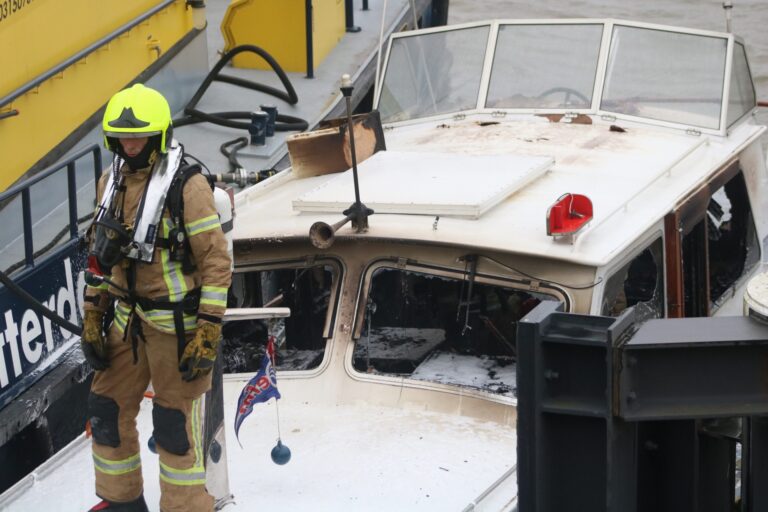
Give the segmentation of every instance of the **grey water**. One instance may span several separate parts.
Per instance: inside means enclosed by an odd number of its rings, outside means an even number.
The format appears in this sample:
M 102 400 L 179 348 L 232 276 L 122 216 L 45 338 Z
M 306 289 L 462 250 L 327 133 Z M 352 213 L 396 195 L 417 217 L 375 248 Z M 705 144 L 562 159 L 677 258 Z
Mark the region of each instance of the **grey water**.
M 610 18 L 722 32 L 726 32 L 726 16 L 721 0 L 543 0 L 536 1 L 495 0 L 450 0 L 449 23 L 454 24 L 493 19 L 603 18 Z M 758 101 L 768 101 L 768 10 L 768 0 L 733 0 L 731 12 L 731 31 L 744 40 L 750 66 L 754 79 Z M 768 108 L 759 108 L 756 118 L 760 124 L 768 125 Z M 763 146 L 768 149 L 768 135 L 763 135 Z

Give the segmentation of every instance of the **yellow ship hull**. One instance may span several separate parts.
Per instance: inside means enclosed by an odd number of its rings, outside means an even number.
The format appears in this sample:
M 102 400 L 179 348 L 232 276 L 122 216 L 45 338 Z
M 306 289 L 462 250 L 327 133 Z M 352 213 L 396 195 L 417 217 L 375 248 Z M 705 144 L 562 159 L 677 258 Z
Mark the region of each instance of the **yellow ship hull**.
M 3 157 L 0 175 L 0 190 L 4 190 L 29 172 L 48 164 L 45 158 L 77 128 L 100 111 L 114 92 L 128 85 L 160 59 L 194 29 L 193 13 L 184 0 L 161 2 L 157 0 L 66 0 L 11 0 L 0 3 L 0 47 L 17 49 L 0 53 L 0 69 L 4 70 L 0 85 L 0 153 Z M 122 30 L 121 34 L 104 45 L 99 43 Z M 143 21 L 125 30 L 126 25 L 142 17 Z M 65 66 L 76 56 L 88 53 Z

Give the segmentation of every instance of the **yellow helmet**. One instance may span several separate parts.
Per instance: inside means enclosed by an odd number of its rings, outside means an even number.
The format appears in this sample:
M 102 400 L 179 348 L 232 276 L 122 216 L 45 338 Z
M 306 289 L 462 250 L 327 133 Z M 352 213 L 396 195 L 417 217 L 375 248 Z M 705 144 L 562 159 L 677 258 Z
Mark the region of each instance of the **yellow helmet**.
M 102 126 L 105 138 L 105 146 L 112 151 L 116 151 L 116 142 L 113 138 L 136 138 L 160 135 L 160 151 L 166 154 L 172 135 L 172 124 L 169 104 L 162 94 L 155 90 L 140 84 L 136 84 L 131 87 L 116 93 L 107 104 L 103 119 Z

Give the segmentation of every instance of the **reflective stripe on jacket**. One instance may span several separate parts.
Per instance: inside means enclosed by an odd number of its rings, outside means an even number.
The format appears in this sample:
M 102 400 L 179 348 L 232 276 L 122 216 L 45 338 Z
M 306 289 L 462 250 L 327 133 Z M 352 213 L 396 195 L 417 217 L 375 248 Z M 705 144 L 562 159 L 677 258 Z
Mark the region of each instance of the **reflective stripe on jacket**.
M 204 176 L 198 174 L 191 177 L 183 188 L 184 222 L 195 270 L 189 274 L 183 274 L 181 262 L 171 261 L 169 249 L 155 246 L 152 263 L 135 262 L 135 295 L 148 299 L 179 302 L 190 289 L 201 288 L 201 297 L 199 311 L 220 318 L 226 309 L 226 293 L 231 281 L 230 261 L 226 240 L 222 231 L 210 186 Z M 149 176 L 149 168 L 133 172 L 125 164 L 120 171 L 125 177 L 125 190 L 119 193 L 115 201 L 123 201 L 123 223 L 132 225 Z M 172 310 L 154 310 L 144 311 L 137 305 L 137 314 L 152 326 L 161 331 L 175 333 Z M 126 270 L 129 260 L 125 260 L 112 268 L 112 279 L 119 287 L 128 288 Z M 162 237 L 166 239 L 173 226 L 166 207 L 162 227 Z M 118 327 L 123 327 L 128 313 L 124 305 L 115 314 Z M 196 321 L 195 315 L 184 315 L 185 330 L 195 329 Z M 104 190 L 108 176 L 106 172 L 99 181 L 99 201 Z M 87 287 L 86 296 L 104 293 L 102 289 Z M 87 309 L 102 309 L 93 302 L 85 301 Z M 110 287 L 110 292 L 114 297 L 124 295 L 118 290 Z

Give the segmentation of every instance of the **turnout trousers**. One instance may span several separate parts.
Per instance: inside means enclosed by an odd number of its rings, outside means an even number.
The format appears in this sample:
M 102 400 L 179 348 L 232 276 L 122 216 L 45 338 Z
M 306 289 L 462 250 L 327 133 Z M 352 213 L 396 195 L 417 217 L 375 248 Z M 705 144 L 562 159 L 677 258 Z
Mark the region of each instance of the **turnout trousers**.
M 95 373 L 89 398 L 89 414 L 93 439 L 92 445 L 97 496 L 109 501 L 124 502 L 138 498 L 143 492 L 140 452 L 140 443 L 136 420 L 141 402 L 150 382 L 154 390 L 153 407 L 153 432 L 142 432 L 145 441 L 154 434 L 160 465 L 161 512 L 209 512 L 213 510 L 213 497 L 206 492 L 203 444 L 202 394 L 210 388 L 211 374 L 190 382 L 184 382 L 178 369 L 178 341 L 176 335 L 162 332 L 150 326 L 134 314 L 130 322 L 140 322 L 146 341 L 139 340 L 136 349 L 137 360 L 135 364 L 130 336 L 124 341 L 123 332 L 113 323 L 108 333 L 110 368 Z M 194 333 L 187 333 L 188 342 Z

